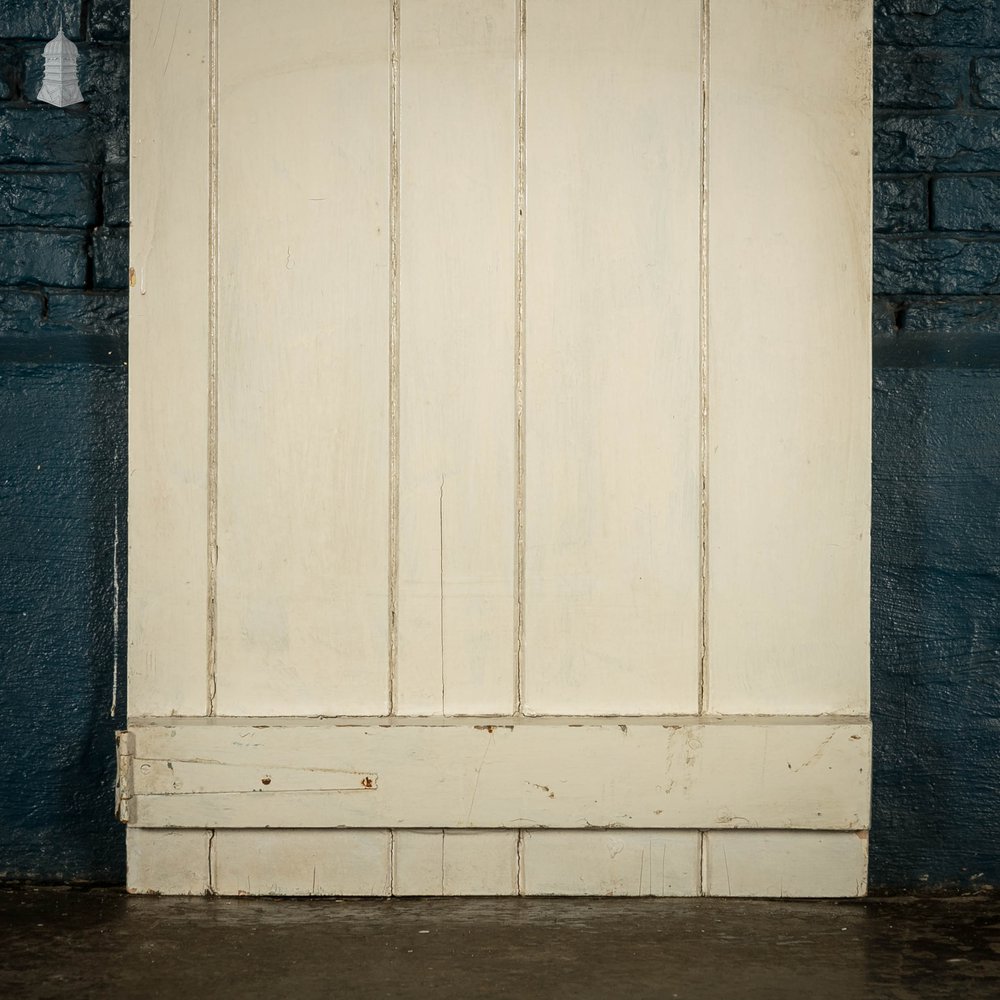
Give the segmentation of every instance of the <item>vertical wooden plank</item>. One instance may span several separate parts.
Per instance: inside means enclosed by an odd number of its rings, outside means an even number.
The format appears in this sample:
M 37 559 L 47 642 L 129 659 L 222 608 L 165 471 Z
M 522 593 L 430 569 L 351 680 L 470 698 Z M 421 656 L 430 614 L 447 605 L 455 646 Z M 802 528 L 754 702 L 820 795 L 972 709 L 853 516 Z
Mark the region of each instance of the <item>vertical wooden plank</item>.
M 209 855 L 210 831 L 201 829 L 148 829 L 129 827 L 126 834 L 127 848 L 127 892 L 139 894 L 189 895 L 204 895 L 210 891 L 210 876 Z
M 395 832 L 393 890 L 395 896 L 508 896 L 518 894 L 518 832 L 513 830 L 400 830 Z
M 515 0 L 405 0 L 400 9 L 400 413 L 399 562 L 397 710 L 403 714 L 510 713 L 514 705 L 515 418 L 514 395 Z
M 867 890 L 868 833 L 863 831 L 850 832 L 777 831 L 740 830 L 736 831 L 710 831 L 705 836 L 705 895 L 743 897 L 863 897 Z
M 870 421 L 870 2 L 804 3 L 799 0 L 711 0 L 708 158 L 709 356 L 708 709 L 718 713 L 863 714 L 868 710 Z
M 390 896 L 390 832 L 381 830 L 221 830 L 216 832 L 213 841 L 213 890 L 220 895 L 347 896 Z
M 209 5 L 203 0 L 179 0 L 168 8 L 152 0 L 134 0 L 132 7 L 130 321 L 129 414 L 129 660 L 128 715 L 204 714 L 207 706 L 207 492 L 209 260 L 208 136 L 209 132 Z
M 700 835 L 697 831 L 617 830 L 524 830 L 522 850 L 522 890 L 525 895 L 678 896 L 698 896 L 700 873 Z
M 292 9 L 260 0 L 223 0 L 220 24 L 220 104 L 219 503 L 217 711 L 221 714 L 383 714 L 388 704 L 388 376 L 389 0 L 297 0 Z
M 526 712 L 604 714 L 697 711 L 699 658 L 699 288 L 700 4 L 695 0 L 659 4 L 633 0 L 538 0 L 530 4 L 527 23 L 526 542 L 524 702 Z

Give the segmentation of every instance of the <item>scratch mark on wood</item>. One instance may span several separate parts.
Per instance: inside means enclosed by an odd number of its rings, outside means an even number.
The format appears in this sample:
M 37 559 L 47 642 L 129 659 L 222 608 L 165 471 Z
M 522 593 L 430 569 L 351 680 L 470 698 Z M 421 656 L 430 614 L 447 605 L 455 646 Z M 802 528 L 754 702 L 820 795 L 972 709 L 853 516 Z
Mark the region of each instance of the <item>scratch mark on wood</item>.
M 162 24 L 162 21 L 166 5 L 166 0 L 161 0 L 161 4 L 151 48 L 155 50 Z
M 491 730 L 488 736 L 488 741 L 481 760 L 476 772 L 476 778 L 470 802 L 468 813 L 466 818 L 468 823 L 471 818 L 474 808 L 482 771 L 486 761 L 487 756 L 493 744 L 495 737 Z
M 179 22 L 181 13 L 178 8 L 170 44 L 163 70 L 162 76 L 165 77 L 171 60 L 175 45 Z
M 837 735 L 837 731 L 835 730 L 826 737 L 809 758 L 797 767 L 793 768 L 789 765 L 793 773 L 797 773 L 817 762 L 823 754 L 826 748 Z

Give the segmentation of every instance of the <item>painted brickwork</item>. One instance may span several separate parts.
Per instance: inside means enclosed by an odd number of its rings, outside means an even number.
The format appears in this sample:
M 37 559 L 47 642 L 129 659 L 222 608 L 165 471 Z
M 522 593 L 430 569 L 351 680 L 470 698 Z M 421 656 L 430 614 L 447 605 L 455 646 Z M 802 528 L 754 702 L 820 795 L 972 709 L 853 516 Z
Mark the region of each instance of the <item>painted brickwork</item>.
M 1000 507 L 1000 5 L 993 0 L 877 0 L 875 24 L 875 178 L 873 545 L 873 706 L 875 749 L 871 885 L 885 890 L 1000 885 Z
M 873 618 L 873 706 L 876 740 L 872 886 L 884 889 L 1000 884 L 1000 763 L 1000 57 L 1000 5 L 992 0 L 877 0 L 876 20 L 874 411 Z M 0 878 L 122 880 L 123 833 L 111 816 L 115 580 L 124 593 L 121 558 L 115 566 L 115 527 L 124 538 L 127 149 L 127 0 L 4 0 L 0 7 L 0 691 Z M 41 49 L 60 17 L 80 48 L 85 105 L 60 110 L 33 102 L 41 76 Z M 123 657 L 124 618 L 116 634 Z
M 127 272 L 128 3 L 110 0 L 4 0 L 0 5 L 0 692 L 0 878 L 121 882 L 124 872 L 123 832 L 113 817 L 113 720 L 110 715 L 116 637 L 121 654 L 124 617 L 115 626 L 116 518 L 119 536 L 117 581 L 124 586 Z M 61 14 L 66 34 L 79 44 L 84 104 L 59 110 L 33 100 L 41 83 L 43 45 L 57 30 Z

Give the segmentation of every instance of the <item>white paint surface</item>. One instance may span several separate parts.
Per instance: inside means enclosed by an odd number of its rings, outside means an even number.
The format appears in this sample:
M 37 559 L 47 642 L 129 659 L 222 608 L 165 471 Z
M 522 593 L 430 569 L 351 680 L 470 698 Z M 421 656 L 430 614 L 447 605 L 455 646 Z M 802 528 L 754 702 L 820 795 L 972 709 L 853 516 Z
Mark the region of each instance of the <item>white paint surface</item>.
M 388 0 L 298 0 L 295 13 L 265 0 L 222 0 L 219 30 L 219 355 L 217 712 L 221 714 L 378 713 L 387 710 L 388 450 L 388 48 Z
M 700 834 L 696 831 L 629 830 L 585 831 L 544 830 L 525 832 L 522 853 L 522 881 L 524 895 L 677 896 L 698 896 L 700 879 Z
M 394 833 L 394 859 L 393 894 L 399 896 L 508 896 L 518 894 L 518 832 L 507 830 L 399 830 Z
M 400 32 L 400 439 L 397 711 L 401 714 L 506 714 L 514 711 L 515 539 L 514 503 L 516 484 L 514 406 L 515 16 L 514 0 L 410 0 L 402 5 Z
M 706 867 L 705 895 L 717 896 L 754 897 L 847 897 L 864 896 L 867 886 L 868 832 L 797 831 L 713 831 L 705 835 Z
M 759 0 L 712 0 L 708 154 L 709 382 L 707 401 L 709 444 L 708 485 L 707 710 L 718 713 L 868 713 L 869 653 L 871 119 L 870 4 Z
M 631 830 L 524 831 L 519 849 L 514 831 L 396 831 L 368 830 L 163 830 L 132 827 L 128 833 L 128 891 L 135 893 L 250 895 L 537 895 L 714 896 L 791 898 L 861 896 L 866 892 L 868 844 L 865 832 L 761 831 L 687 831 Z
M 154 720 L 134 726 L 130 820 L 141 826 L 270 827 L 418 827 L 443 828 L 552 827 L 719 828 L 732 827 L 859 829 L 868 826 L 870 731 L 868 722 L 827 719 L 754 719 L 707 721 L 645 718 L 604 721 L 582 719 L 427 721 L 331 720 L 313 722 L 290 720 Z M 195 767 L 199 784 L 172 786 L 164 780 L 172 768 L 183 777 Z
M 127 833 L 127 887 L 129 892 L 141 894 L 190 895 L 204 895 L 210 890 L 209 849 L 212 831 L 195 829 L 183 830 L 150 830 L 129 826 Z
M 388 896 L 390 892 L 390 835 L 387 831 L 305 830 L 220 830 L 215 832 L 212 843 L 213 891 L 221 895 L 333 895 Z
M 531 714 L 587 714 L 695 712 L 698 706 L 699 612 L 698 444 L 699 438 L 698 311 L 699 207 L 699 4 L 693 0 L 655 4 L 632 0 L 540 0 L 529 4 L 527 40 L 526 562 L 524 648 L 524 709 Z
M 161 4 L 137 0 L 132 7 L 131 49 L 134 71 L 131 89 L 131 200 L 129 325 L 129 436 L 128 715 L 203 714 L 207 708 L 208 507 L 209 285 L 208 262 L 209 204 L 208 174 L 209 14 L 204 0 L 177 0 L 169 32 L 160 30 Z M 171 68 L 171 86 L 163 86 L 163 75 Z

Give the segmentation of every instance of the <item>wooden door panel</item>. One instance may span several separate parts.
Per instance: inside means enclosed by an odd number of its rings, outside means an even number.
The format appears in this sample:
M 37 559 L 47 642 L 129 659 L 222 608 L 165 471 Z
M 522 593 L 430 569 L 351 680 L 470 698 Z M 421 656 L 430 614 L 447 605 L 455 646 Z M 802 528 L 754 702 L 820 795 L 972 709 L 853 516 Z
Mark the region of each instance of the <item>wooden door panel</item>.
M 385 0 L 297 0 L 295 13 L 265 0 L 222 0 L 219 27 L 219 231 L 217 709 L 218 714 L 381 713 L 388 708 L 389 228 L 389 3 Z
M 515 709 L 515 507 L 517 480 L 515 445 L 515 210 L 517 25 L 515 0 L 410 0 L 402 7 L 399 30 L 399 418 L 398 651 L 396 665 L 396 710 L 401 714 L 508 714 Z
M 210 701 L 207 669 L 209 584 L 209 397 L 210 311 L 209 240 L 210 186 L 209 182 L 210 18 L 205 0 L 177 0 L 168 32 L 163 30 L 160 6 L 137 2 L 131 21 L 132 59 L 146 71 L 137 73 L 131 88 L 131 180 L 129 432 L 129 608 L 128 715 L 205 714 Z M 171 86 L 162 85 L 169 69 Z
M 868 5 L 712 0 L 708 160 L 708 561 L 706 693 L 710 712 L 867 713 L 869 661 L 870 365 L 870 62 Z
M 531 714 L 697 712 L 699 683 L 699 292 L 700 4 L 693 0 L 658 5 L 632 0 L 538 0 L 529 5 L 527 31 L 526 472 L 525 476 L 524 709 Z

